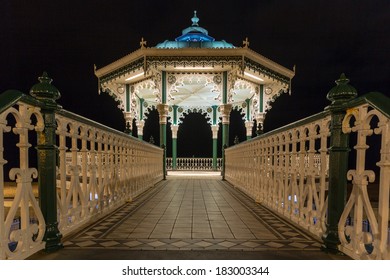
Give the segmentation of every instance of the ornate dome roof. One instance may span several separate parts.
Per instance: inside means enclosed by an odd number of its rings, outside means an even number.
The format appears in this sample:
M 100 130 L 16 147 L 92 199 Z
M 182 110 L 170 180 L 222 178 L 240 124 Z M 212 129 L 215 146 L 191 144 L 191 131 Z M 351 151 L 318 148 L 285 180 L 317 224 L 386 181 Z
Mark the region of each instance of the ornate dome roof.
M 175 41 L 171 41 L 167 40 L 157 45 L 156 48 L 235 48 L 233 45 L 223 40 L 219 41 L 215 41 L 213 37 L 209 36 L 207 30 L 198 25 L 199 19 L 196 14 L 196 11 L 194 11 L 194 15 L 192 19 L 192 25 L 182 31 L 182 35 L 176 38 Z

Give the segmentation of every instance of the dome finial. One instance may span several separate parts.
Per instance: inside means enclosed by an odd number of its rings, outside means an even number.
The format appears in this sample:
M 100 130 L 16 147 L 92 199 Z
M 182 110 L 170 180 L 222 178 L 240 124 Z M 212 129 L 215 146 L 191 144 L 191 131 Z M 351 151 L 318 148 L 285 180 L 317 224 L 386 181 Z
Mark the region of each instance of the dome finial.
M 195 9 L 194 13 L 194 17 L 193 15 L 192 22 L 193 22 L 192 26 L 199 26 L 198 23 L 199 19 L 196 14 L 197 12 Z

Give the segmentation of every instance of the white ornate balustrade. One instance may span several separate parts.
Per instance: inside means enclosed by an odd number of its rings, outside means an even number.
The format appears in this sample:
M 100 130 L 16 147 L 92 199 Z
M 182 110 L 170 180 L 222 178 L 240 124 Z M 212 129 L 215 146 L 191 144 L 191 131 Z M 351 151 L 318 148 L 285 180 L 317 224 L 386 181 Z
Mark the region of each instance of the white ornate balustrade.
M 30 142 L 29 133 L 36 135 L 33 131 L 38 133 L 43 130 L 43 119 L 40 112 L 40 108 L 26 104 L 22 102 L 18 102 L 13 106 L 3 111 L 0 115 L 0 259 L 23 259 L 37 252 L 45 247 L 45 242 L 42 242 L 45 230 L 45 221 L 33 191 L 32 181 L 38 176 L 37 169 L 32 166 L 29 154 Z M 16 181 L 16 185 L 11 182 L 4 183 L 8 176 L 4 173 L 5 166 L 8 162 L 4 156 L 5 144 L 16 146 L 18 159 L 15 166 L 9 167 L 9 180 Z M 17 142 L 6 134 L 15 134 Z
M 356 155 L 356 161 L 353 165 L 355 168 L 348 171 L 348 180 L 352 180 L 353 188 L 339 222 L 339 235 L 341 243 L 340 250 L 355 259 L 390 259 L 389 203 L 390 197 L 389 193 L 390 185 L 390 123 L 389 114 L 367 103 L 358 106 L 348 109 L 343 122 L 343 132 L 346 133 L 356 134 L 357 139 L 357 143 L 354 147 Z M 374 171 L 370 170 L 366 167 L 366 161 L 369 153 L 373 152 L 367 143 L 374 136 L 380 137 L 380 146 L 377 153 L 379 153 L 377 165 L 379 168 L 379 177 L 376 178 Z M 369 195 L 368 190 L 375 190 L 377 187 L 378 201 L 373 200 Z M 383 101 L 381 105 L 389 104 L 388 99 Z M 346 221 L 352 221 L 347 224 Z
M 213 170 L 213 158 L 177 158 L 176 161 L 176 170 L 185 170 L 202 171 Z M 166 162 L 167 170 L 172 170 L 172 158 L 166 158 Z M 222 168 L 222 158 L 217 158 L 217 170 L 221 170 Z
M 114 210 L 163 179 L 163 150 L 157 147 L 69 112 L 62 110 L 56 114 L 57 130 L 57 145 L 59 149 L 57 164 L 57 202 L 59 229 L 63 236 Z M 37 159 L 31 157 L 31 146 L 35 145 L 44 128 L 44 120 L 40 107 L 41 103 L 16 91 L 4 92 L 0 97 L 1 104 L 7 104 L 0 110 L 0 259 L 24 259 L 45 248 L 44 236 L 46 228 L 46 222 L 38 201 L 40 196 L 35 180 L 39 175 L 36 167 Z
M 163 171 L 162 167 L 163 157 L 163 150 L 153 145 L 128 136 L 103 126 L 96 126 L 80 117 L 67 112 L 60 113 L 56 117 L 59 148 L 58 181 L 57 185 L 58 189 L 59 227 L 61 233 L 65 235 L 102 215 L 111 211 L 120 206 L 127 201 L 130 201 L 139 194 L 163 179 Z
M 325 224 L 326 218 L 327 202 L 328 153 L 330 116 L 322 113 L 309 118 L 226 149 L 225 154 L 225 179 L 258 202 L 278 212 L 292 221 L 320 237 L 326 229 Z

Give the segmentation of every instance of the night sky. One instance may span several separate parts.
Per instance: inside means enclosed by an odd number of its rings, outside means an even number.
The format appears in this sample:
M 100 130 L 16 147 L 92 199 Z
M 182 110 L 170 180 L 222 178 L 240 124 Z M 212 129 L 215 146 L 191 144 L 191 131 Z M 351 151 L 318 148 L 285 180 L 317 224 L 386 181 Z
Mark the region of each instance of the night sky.
M 390 0 L 356 0 L 316 1 L 310 0 L 242 1 L 121 1 L 117 0 L 103 1 L 35 1 L 1 0 L 0 33 L 0 92 L 10 89 L 17 89 L 27 93 L 43 71 L 47 72 L 63 96 L 57 101 L 66 109 L 120 130 L 124 129 L 123 115 L 112 98 L 105 94 L 98 95 L 97 79 L 93 72 L 93 64 L 100 68 L 138 49 L 141 36 L 147 41 L 147 46 L 151 47 L 167 39 L 172 40 L 181 34 L 182 29 L 190 26 L 193 11 L 197 10 L 200 26 L 206 28 L 215 40 L 224 40 L 240 47 L 245 37 L 249 38 L 251 49 L 290 69 L 296 64 L 296 75 L 292 82 L 292 95 L 284 94 L 273 105 L 265 120 L 265 130 L 269 130 L 321 111 L 329 104 L 325 95 L 335 85 L 334 81 L 344 72 L 360 95 L 372 91 L 379 91 L 390 96 Z M 158 142 L 158 133 L 152 124 L 146 124 L 144 136 L 148 140 L 151 134 Z M 231 138 L 238 134 L 241 141 L 245 139 L 243 125 L 231 129 Z M 203 121 L 195 116 L 187 121 L 188 125 L 194 126 Z M 206 131 L 203 141 L 209 141 L 211 150 L 211 132 Z M 179 155 L 187 156 L 188 151 L 181 150 L 179 141 Z M 205 131 L 204 124 L 199 124 L 199 131 Z M 195 156 L 199 156 L 197 150 L 192 150 Z M 182 128 L 189 133 L 192 129 Z

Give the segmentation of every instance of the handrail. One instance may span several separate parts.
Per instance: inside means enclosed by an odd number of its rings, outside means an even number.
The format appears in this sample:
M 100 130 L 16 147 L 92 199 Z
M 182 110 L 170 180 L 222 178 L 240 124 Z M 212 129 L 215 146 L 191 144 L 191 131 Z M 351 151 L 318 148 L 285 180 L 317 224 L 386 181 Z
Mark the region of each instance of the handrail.
M 388 118 L 390 118 L 390 106 L 389 97 L 386 96 L 382 93 L 378 92 L 370 92 L 362 96 L 356 98 L 350 101 L 345 104 L 345 107 L 350 108 L 359 106 L 366 103 L 368 104 L 373 108 L 377 110 L 387 117 Z
M 268 132 L 262 134 L 250 139 L 246 141 L 230 147 L 228 148 L 231 148 L 246 142 L 255 141 L 260 138 L 262 138 L 274 135 L 284 131 L 293 129 L 294 128 L 308 124 L 326 117 L 330 114 L 328 111 L 322 111 L 322 112 L 315 114 L 286 125 Z
M 7 90 L 0 94 L 0 114 L 4 112 L 4 111 L 13 106 L 19 101 L 23 101 L 25 103 L 29 105 L 41 107 L 43 106 L 43 103 L 27 95 L 26 95 L 20 91 L 16 90 Z
M 145 190 L 163 179 L 163 149 L 134 137 L 95 122 L 73 113 L 61 109 L 56 115 L 57 127 L 56 133 L 59 140 L 58 146 L 59 150 L 58 174 L 57 179 L 59 215 L 60 213 L 59 227 L 62 234 L 66 235 L 99 217 L 112 211 L 126 202 L 131 200 Z M 73 200 L 73 204 L 68 203 Z
M 64 109 L 60 109 L 55 113 L 57 114 L 83 123 L 90 126 L 104 130 L 108 132 L 116 134 L 121 136 L 128 137 L 136 141 L 142 142 L 143 143 L 147 145 L 152 145 L 150 146 L 156 147 L 155 145 L 148 143 L 150 142 L 143 141 L 143 140 L 118 130 L 112 128 L 105 125 L 92 120 L 75 113 L 68 111 Z
M 328 158 L 328 144 L 330 120 L 330 114 L 326 111 L 298 121 L 257 137 L 225 149 L 225 179 L 246 193 L 256 201 L 278 212 L 302 227 L 321 237 L 325 230 L 327 207 L 327 182 L 329 165 Z
M 61 248 L 61 237 L 116 209 L 159 181 L 163 179 L 163 149 L 134 137 L 63 109 L 45 92 L 50 85 L 46 83 L 37 85 L 32 97 L 16 90 L 8 90 L 0 95 L 0 259 L 24 259 L 42 249 L 49 251 Z M 17 183 L 4 183 L 4 166 L 9 158 L 4 153 L 10 141 L 17 141 L 12 137 L 5 136 L 12 133 L 18 136 L 18 143 L 12 143 L 19 151 L 19 159 L 15 168 L 11 168 L 9 178 Z M 32 131 L 37 132 L 38 168 L 34 168 L 29 153 Z M 14 188 L 14 196 L 4 197 L 5 188 Z M 38 198 L 32 184 L 32 178 L 38 178 Z M 67 161 L 67 153 L 72 157 Z

